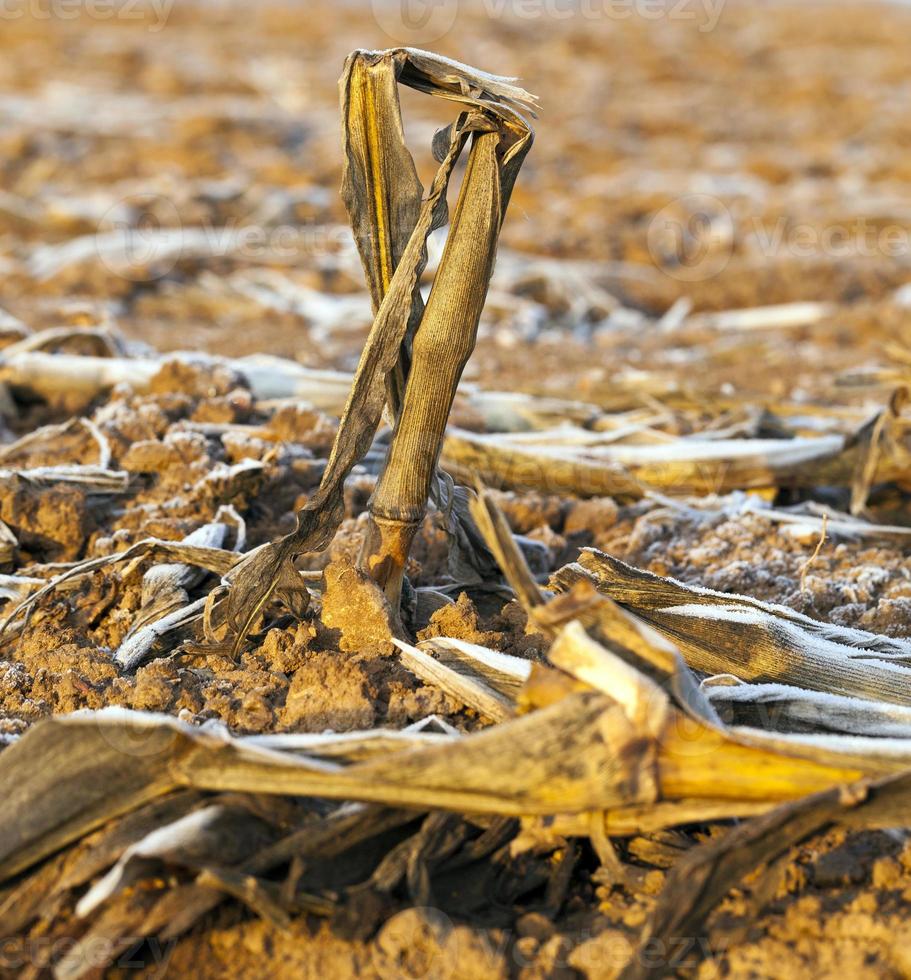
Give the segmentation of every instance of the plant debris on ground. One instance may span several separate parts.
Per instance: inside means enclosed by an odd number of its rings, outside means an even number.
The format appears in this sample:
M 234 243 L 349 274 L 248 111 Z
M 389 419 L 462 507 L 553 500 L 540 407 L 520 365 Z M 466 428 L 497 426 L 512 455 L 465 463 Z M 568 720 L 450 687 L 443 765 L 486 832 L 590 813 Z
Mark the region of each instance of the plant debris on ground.
M 911 590 L 909 586 L 908 255 L 858 242 L 859 227 L 902 232 L 907 116 L 896 86 L 911 28 L 908 11 L 845 5 L 837 16 L 739 3 L 706 34 L 683 22 L 618 22 L 599 35 L 564 21 L 544 39 L 527 19 L 490 24 L 467 11 L 442 46 L 506 75 L 520 74 L 545 104 L 529 158 L 531 97 L 508 80 L 408 48 L 366 53 L 352 12 L 327 6 L 304 27 L 292 7 L 262 7 L 241 26 L 233 8 L 177 7 L 162 35 L 76 21 L 45 32 L 26 19 L 4 27 L 0 210 L 5 311 L 0 322 L 0 615 L 0 968 L 5 975 L 346 976 L 905 976 L 911 858 L 906 818 L 911 781 Z M 35 78 L 23 52 L 37 49 L 59 64 L 54 80 Z M 799 248 L 845 227 L 855 249 Z M 341 142 L 331 86 L 343 63 Z M 343 170 L 352 235 L 334 193 Z M 682 253 L 673 228 L 707 236 Z M 440 234 L 451 175 L 449 239 Z

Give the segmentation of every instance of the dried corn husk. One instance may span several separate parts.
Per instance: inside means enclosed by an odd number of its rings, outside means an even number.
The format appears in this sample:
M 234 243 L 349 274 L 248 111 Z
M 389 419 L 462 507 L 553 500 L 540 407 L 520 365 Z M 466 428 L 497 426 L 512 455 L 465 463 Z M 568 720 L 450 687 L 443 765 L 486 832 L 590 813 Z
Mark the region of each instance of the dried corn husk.
M 12 791 L 0 804 L 0 826 L 6 828 L 0 866 L 4 875 L 14 874 L 111 817 L 182 786 L 221 791 L 308 795 L 461 811 L 525 815 L 609 811 L 619 824 L 648 805 L 729 801 L 732 814 L 744 807 L 795 798 L 817 789 L 901 771 L 911 765 L 911 740 L 829 739 L 822 745 L 806 737 L 786 740 L 746 729 L 730 730 L 684 716 L 666 690 L 587 635 L 579 624 L 570 623 L 558 635 L 550 657 L 577 686 L 562 690 L 531 675 L 529 692 L 540 704 L 543 691 L 550 702 L 528 714 L 454 741 L 372 757 L 344 768 L 300 754 L 295 736 L 272 736 L 267 743 L 229 737 L 225 732 L 198 730 L 167 717 L 110 709 L 41 722 L 0 756 L 0 772 Z M 666 806 L 667 820 L 674 822 L 674 806 Z
M 675 643 L 691 667 L 706 674 L 733 674 L 742 680 L 793 685 L 828 693 L 904 705 L 911 704 L 911 643 L 858 630 L 822 623 L 782 606 L 774 606 L 749 597 L 714 592 L 690 586 L 634 568 L 601 552 L 585 549 L 578 565 L 565 566 L 555 578 L 563 586 L 587 577 L 603 593 L 649 622 Z
M 648 490 L 700 494 L 769 487 L 850 486 L 860 465 L 868 493 L 871 483 L 900 479 L 908 473 L 904 452 L 895 443 L 870 458 L 863 438 L 853 441 L 838 434 L 788 439 L 719 439 L 703 437 L 681 437 L 642 444 L 610 442 L 571 426 L 528 438 L 522 435 L 472 433 L 451 428 L 443 449 L 444 464 L 455 472 L 474 472 L 488 484 L 510 489 L 593 496 L 604 495 L 641 496 Z

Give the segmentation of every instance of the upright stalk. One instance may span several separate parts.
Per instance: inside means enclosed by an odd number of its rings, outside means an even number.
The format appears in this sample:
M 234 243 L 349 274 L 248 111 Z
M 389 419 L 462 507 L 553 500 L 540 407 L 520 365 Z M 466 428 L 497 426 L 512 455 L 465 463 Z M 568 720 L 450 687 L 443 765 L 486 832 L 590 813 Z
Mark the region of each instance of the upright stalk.
M 407 554 L 431 490 L 436 500 L 445 498 L 445 483 L 435 473 L 445 425 L 462 369 L 472 350 L 490 276 L 498 231 L 516 176 L 533 138 L 531 129 L 519 110 L 534 106 L 535 98 L 508 80 L 417 49 L 399 48 L 386 51 L 355 51 L 347 58 L 340 85 L 344 138 L 343 192 L 376 314 L 320 485 L 298 512 L 296 530 L 247 556 L 232 572 L 229 592 L 218 616 L 227 626 L 227 642 L 236 656 L 248 631 L 274 597 L 297 609 L 301 583 L 294 566 L 296 555 L 325 549 L 342 520 L 344 480 L 371 445 L 385 405 L 395 422 L 388 460 L 372 501 L 369 530 L 359 564 L 382 588 L 397 614 Z M 459 118 L 433 141 L 439 167 L 425 196 L 405 142 L 397 90 L 398 83 L 458 104 Z M 455 163 L 470 138 L 472 147 L 450 235 L 426 310 L 419 292 L 428 235 L 446 220 L 446 191 Z M 452 495 L 449 511 L 453 555 L 476 575 L 483 574 L 486 551 L 460 494 Z
M 454 396 L 467 360 L 473 350 L 493 264 L 502 211 L 498 156 L 500 134 L 496 132 L 475 133 L 450 232 L 430 295 L 413 340 L 411 361 L 401 408 L 383 471 L 371 501 L 368 529 L 360 561 L 361 567 L 380 585 L 394 610 L 398 608 L 405 566 L 416 529 L 424 516 Z

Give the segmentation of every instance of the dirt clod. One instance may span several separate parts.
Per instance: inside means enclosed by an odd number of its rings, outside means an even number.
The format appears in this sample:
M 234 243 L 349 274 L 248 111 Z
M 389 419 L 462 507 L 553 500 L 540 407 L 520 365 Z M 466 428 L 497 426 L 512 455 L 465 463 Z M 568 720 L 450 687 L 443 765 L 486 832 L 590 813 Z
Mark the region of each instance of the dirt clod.
M 370 653 L 391 653 L 394 647 L 391 641 L 393 633 L 393 615 L 381 590 L 348 559 L 340 558 L 328 565 L 324 572 L 326 585 L 323 597 L 322 621 L 327 626 L 340 632 L 339 647 L 344 651 Z

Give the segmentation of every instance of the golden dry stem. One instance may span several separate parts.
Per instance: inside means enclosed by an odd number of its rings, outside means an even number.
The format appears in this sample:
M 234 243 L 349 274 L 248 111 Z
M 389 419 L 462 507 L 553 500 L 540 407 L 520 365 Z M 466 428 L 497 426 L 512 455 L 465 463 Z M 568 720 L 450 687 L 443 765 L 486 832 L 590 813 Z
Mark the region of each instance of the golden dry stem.
M 394 611 L 398 609 L 405 569 L 412 542 L 420 523 L 396 519 L 386 520 L 371 513 L 358 565 L 361 569 L 373 579 L 382 590 Z
M 433 288 L 413 342 L 411 361 L 402 406 L 382 475 L 370 504 L 371 524 L 361 561 L 362 567 L 377 579 L 394 609 L 398 608 L 400 587 L 415 526 L 423 516 L 431 490 L 449 413 L 462 372 L 472 351 L 492 269 L 501 212 L 498 152 L 500 134 L 492 132 L 475 135 L 452 226 Z
M 439 476 L 436 468 L 447 418 L 464 364 L 471 352 L 490 277 L 499 228 L 517 173 L 532 141 L 532 131 L 518 110 L 534 105 L 534 97 L 507 80 L 420 50 L 403 48 L 386 51 L 355 51 L 347 60 L 340 84 L 345 160 L 342 189 L 375 310 L 374 321 L 363 350 L 333 449 L 319 487 L 299 512 L 296 530 L 247 559 L 235 572 L 224 612 L 234 654 L 266 605 L 274 596 L 287 601 L 295 556 L 326 548 L 344 516 L 342 495 L 345 478 L 370 447 L 386 404 L 395 423 L 392 449 L 370 510 L 374 518 L 360 566 L 381 585 L 396 615 L 410 540 L 431 494 L 447 514 L 453 564 L 470 570 L 476 580 L 493 565 L 464 503 L 464 494 Z M 461 111 L 453 124 L 436 135 L 433 147 L 439 167 L 424 198 L 404 138 L 397 89 L 399 83 L 459 104 Z M 428 235 L 446 223 L 446 191 L 455 164 L 470 139 L 471 151 L 450 237 L 425 311 L 420 289 Z

